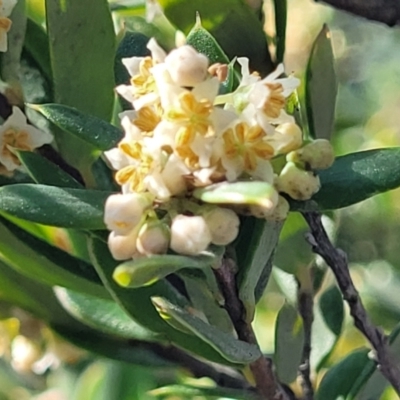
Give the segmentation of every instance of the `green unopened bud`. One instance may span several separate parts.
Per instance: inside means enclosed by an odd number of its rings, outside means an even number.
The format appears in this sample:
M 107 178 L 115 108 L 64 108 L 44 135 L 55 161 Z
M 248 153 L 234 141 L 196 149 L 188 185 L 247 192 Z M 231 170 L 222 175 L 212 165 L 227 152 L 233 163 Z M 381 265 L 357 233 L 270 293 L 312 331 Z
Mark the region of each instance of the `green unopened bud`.
M 204 214 L 203 216 L 207 224 L 210 231 L 212 237 L 211 242 L 216 245 L 226 245 L 234 241 L 238 235 L 240 222 L 239 218 L 236 213 L 232 210 L 225 208 L 216 207 L 209 211 Z
M 145 223 L 141 228 L 139 232 L 136 244 L 137 248 L 140 253 L 148 255 L 155 254 L 164 254 L 167 252 L 170 238 L 169 229 L 165 224 L 157 220 L 152 220 Z
M 287 155 L 287 160 L 297 163 L 304 163 L 308 164 L 311 169 L 316 170 L 327 169 L 333 164 L 335 157 L 332 145 L 328 140 L 324 139 L 317 139 L 302 148 L 292 152 Z
M 138 251 L 136 246 L 137 234 L 138 234 L 137 229 L 133 229 L 128 235 L 117 235 L 114 231 L 109 234 L 108 241 L 108 246 L 111 253 L 114 259 L 119 260 L 127 260 L 134 257 L 138 255 Z
M 171 227 L 171 240 L 170 245 L 171 249 L 180 254 L 189 255 L 197 255 L 207 249 L 212 239 L 211 233 L 204 218 L 200 216 L 192 216 L 178 215 L 173 219 Z
M 313 172 L 303 170 L 298 168 L 296 164 L 292 162 L 287 162 L 276 182 L 277 189 L 281 192 L 288 194 L 291 197 L 296 200 L 308 200 L 320 189 L 320 182 L 319 177 L 313 174 Z

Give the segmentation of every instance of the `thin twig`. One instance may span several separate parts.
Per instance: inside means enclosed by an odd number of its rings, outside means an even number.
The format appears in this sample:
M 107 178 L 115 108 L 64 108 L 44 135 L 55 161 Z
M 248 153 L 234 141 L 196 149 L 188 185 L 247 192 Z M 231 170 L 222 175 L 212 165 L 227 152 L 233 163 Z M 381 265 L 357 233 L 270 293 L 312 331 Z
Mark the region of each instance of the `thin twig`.
M 303 320 L 304 341 L 303 350 L 299 372 L 300 381 L 303 392 L 303 396 L 304 400 L 313 400 L 314 396 L 314 391 L 310 376 L 310 366 L 311 344 L 311 338 L 313 319 L 314 319 L 313 308 L 314 302 L 312 288 L 307 287 L 305 288 L 300 285 L 298 295 L 298 306 L 299 312 Z M 310 272 L 308 269 L 307 271 L 308 275 Z
M 315 253 L 320 255 L 325 261 L 331 269 L 335 276 L 343 297 L 347 302 L 350 308 L 350 312 L 355 322 L 355 326 L 361 331 L 371 344 L 375 352 L 376 361 L 379 369 L 386 379 L 390 382 L 400 397 L 400 366 L 396 363 L 391 354 L 388 344 L 387 338 L 381 330 L 373 325 L 369 318 L 351 278 L 346 254 L 340 249 L 335 248 L 329 239 L 321 221 L 321 215 L 315 212 L 303 213 L 303 215 L 309 226 L 312 232 L 307 235 L 307 239 Z
M 244 316 L 244 309 L 242 304 L 238 297 L 235 277 L 236 271 L 236 266 L 233 260 L 229 258 L 224 258 L 219 269 L 215 269 L 215 273 L 222 292 L 225 298 L 225 307 L 233 323 L 238 335 L 239 339 L 249 343 L 258 345 L 256 337 L 252 328 L 251 324 L 246 322 Z M 273 372 L 272 366 L 272 362 L 263 356 L 258 359 L 249 365 L 251 371 L 255 381 L 259 393 L 263 399 L 270 400 L 287 400 L 286 394 L 277 381 Z
M 316 2 L 320 1 L 328 4 L 335 8 L 346 11 L 361 17 L 371 20 L 383 23 L 391 27 L 400 24 L 400 2 L 397 0 L 315 0 Z

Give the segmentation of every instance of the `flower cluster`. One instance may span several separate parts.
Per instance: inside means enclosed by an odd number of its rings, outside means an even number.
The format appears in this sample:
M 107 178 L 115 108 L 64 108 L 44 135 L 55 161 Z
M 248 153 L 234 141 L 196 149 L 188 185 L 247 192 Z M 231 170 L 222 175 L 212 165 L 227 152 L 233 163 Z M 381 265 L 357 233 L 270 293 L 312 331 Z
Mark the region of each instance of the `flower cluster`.
M 181 46 L 168 54 L 152 39 L 148 44 L 152 57 L 134 57 L 122 60 L 131 75 L 130 84 L 117 87 L 117 92 L 132 104 L 134 110 L 123 112 L 120 116 L 125 135 L 119 145 L 105 154 L 112 167 L 117 171 L 115 177 L 122 190 L 122 194 L 111 196 L 105 206 L 105 222 L 110 230 L 109 247 L 116 260 L 167 252 L 169 248 L 178 253 L 193 255 L 201 253 L 211 244 L 226 245 L 234 240 L 238 232 L 240 207 L 258 217 L 269 218 L 285 218 L 288 211 L 288 203 L 277 191 L 284 192 L 297 199 L 308 199 L 319 189 L 319 181 L 311 170 L 308 160 L 290 161 L 278 175 L 271 161 L 275 157 L 290 153 L 293 159 L 303 157 L 296 152 L 303 144 L 302 131 L 285 109 L 286 101 L 299 84 L 298 78 L 290 77 L 280 78 L 284 72 L 283 65 L 264 79 L 249 71 L 248 58 L 237 58 L 241 68 L 241 79 L 237 88 L 231 93 L 219 95 L 220 86 L 227 79 L 233 79 L 236 72 L 225 65 L 216 64 L 210 66 L 207 58 L 188 45 Z M 238 196 L 223 207 L 202 203 L 191 196 L 194 190 L 224 183 L 229 184 L 240 181 L 265 182 L 271 185 L 271 194 L 262 207 L 248 204 Z M 298 189 L 295 176 L 302 175 L 302 184 L 307 190 Z M 291 164 L 298 170 L 288 169 Z
M 31 151 L 36 148 L 41 146 L 46 143 L 50 143 L 53 138 L 49 133 L 43 132 L 30 125 L 28 126 L 25 114 L 17 107 L 13 107 L 12 115 L 0 126 L 0 173 L 5 174 L 10 173 L 21 166 L 20 162 L 15 154 L 14 155 L 13 149 L 26 150 Z
M 0 51 L 3 52 L 7 51 L 8 46 L 7 43 L 7 34 L 11 27 L 12 21 L 8 18 L 17 2 L 17 0 L 0 0 Z

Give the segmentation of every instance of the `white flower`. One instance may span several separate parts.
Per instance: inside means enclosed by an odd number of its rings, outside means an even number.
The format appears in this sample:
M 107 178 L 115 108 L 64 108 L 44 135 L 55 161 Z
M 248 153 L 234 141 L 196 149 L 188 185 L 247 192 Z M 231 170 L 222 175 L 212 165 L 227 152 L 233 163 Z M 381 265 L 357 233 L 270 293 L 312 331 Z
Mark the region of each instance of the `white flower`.
M 171 227 L 171 241 L 170 245 L 171 249 L 180 254 L 189 255 L 197 255 L 205 251 L 211 242 L 212 238 L 211 233 L 204 218 L 200 216 L 192 216 L 178 215 L 173 219 Z
M 34 149 L 41 146 L 46 143 L 50 143 L 53 139 L 50 134 L 41 131 L 32 126 L 27 124 L 26 116 L 24 114 L 18 107 L 13 107 L 13 113 L 4 123 L 0 128 L 0 162 L 8 171 L 12 171 L 21 166 L 17 157 L 12 153 L 12 148 L 31 151 Z
M 7 51 L 7 32 L 11 29 L 12 21 L 8 18 L 17 2 L 17 0 L 0 0 L 0 51 L 4 52 Z

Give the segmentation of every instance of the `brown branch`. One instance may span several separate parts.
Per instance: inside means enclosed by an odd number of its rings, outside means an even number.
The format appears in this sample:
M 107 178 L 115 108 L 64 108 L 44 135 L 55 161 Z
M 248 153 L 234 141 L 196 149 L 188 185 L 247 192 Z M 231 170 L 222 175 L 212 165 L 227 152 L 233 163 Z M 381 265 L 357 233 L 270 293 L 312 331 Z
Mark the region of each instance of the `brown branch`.
M 369 318 L 351 278 L 346 254 L 340 249 L 335 248 L 330 241 L 324 228 L 321 221 L 321 215 L 315 212 L 303 213 L 303 215 L 309 226 L 312 232 L 307 235 L 307 239 L 315 253 L 320 255 L 331 269 L 335 276 L 343 297 L 347 302 L 350 308 L 350 312 L 354 320 L 356 326 L 370 342 L 374 350 L 378 368 L 384 376 L 392 385 L 400 397 L 400 366 L 396 363 L 391 354 L 388 344 L 387 338 L 381 330 L 373 325 Z
M 314 318 L 313 309 L 314 302 L 312 289 L 308 288 L 302 288 L 300 285 L 298 293 L 298 306 L 299 312 L 303 320 L 304 340 L 303 351 L 301 361 L 299 368 L 299 374 L 301 386 L 302 387 L 304 400 L 313 400 L 314 396 L 314 391 L 310 376 L 310 368 L 311 342 L 312 326 Z M 310 273 L 308 269 L 306 273 Z
M 346 11 L 369 20 L 377 21 L 385 24 L 391 27 L 400 24 L 400 2 L 397 0 L 315 0 L 316 2 L 321 1 L 332 6 L 333 7 L 341 10 Z
M 245 315 L 243 306 L 238 297 L 235 277 L 237 269 L 233 260 L 229 258 L 224 258 L 219 269 L 215 269 L 215 274 L 220 285 L 220 287 L 225 299 L 225 307 L 233 323 L 239 338 L 239 339 L 249 343 L 259 345 L 251 325 L 245 321 Z M 286 400 L 287 396 L 285 392 L 277 381 L 273 372 L 271 361 L 263 356 L 258 359 L 249 365 L 251 371 L 255 381 L 257 390 L 264 400 Z

